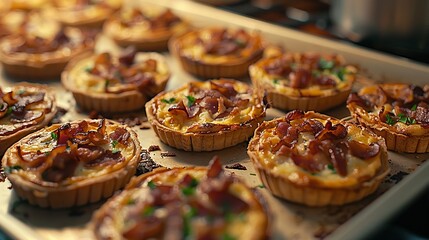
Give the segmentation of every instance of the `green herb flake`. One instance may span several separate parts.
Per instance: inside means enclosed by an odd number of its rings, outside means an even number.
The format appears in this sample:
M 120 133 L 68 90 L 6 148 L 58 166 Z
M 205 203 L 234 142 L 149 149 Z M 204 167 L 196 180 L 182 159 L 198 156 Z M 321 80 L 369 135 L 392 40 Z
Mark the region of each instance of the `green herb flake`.
M 277 84 L 275 85 L 279 84 L 279 81 L 281 80 L 277 79 L 273 79 L 273 84 Z
M 197 212 L 196 208 L 190 207 L 188 211 L 184 214 L 183 234 L 183 238 L 185 239 L 189 239 L 192 234 L 192 230 L 191 221 L 193 217 L 197 215 Z
M 245 41 L 239 39 L 235 39 L 235 43 L 239 46 L 242 47 L 246 46 L 246 45 Z
M 254 173 L 250 173 L 251 176 L 256 176 L 256 174 Z
M 11 105 L 7 110 L 6 114 L 8 114 L 12 113 L 13 109 L 13 108 Z
M 194 177 L 189 184 L 189 185 L 181 189 L 182 193 L 186 196 L 189 196 L 194 194 L 196 190 L 196 186 L 198 186 L 199 182 Z
M 223 233 L 222 238 L 222 240 L 236 240 L 236 237 L 233 236 L 228 233 Z
M 196 101 L 195 97 L 189 95 L 187 96 L 186 97 L 188 101 L 188 105 L 187 103 L 188 107 L 189 107 L 193 105 L 194 105 L 195 101 Z
M 116 140 L 112 140 L 111 143 L 112 148 L 116 148 L 116 147 L 118 143 L 118 141 Z
M 416 111 L 417 107 L 417 104 L 414 104 L 411 109 L 411 111 Z
M 153 181 L 149 181 L 147 184 L 147 186 L 151 189 L 155 189 L 156 187 L 155 183 Z
M 406 124 L 407 124 L 407 119 L 408 119 L 404 114 L 400 113 L 397 115 L 399 118 L 399 120 L 398 121 L 403 123 Z
M 328 69 L 332 69 L 334 67 L 334 63 L 333 61 L 329 61 L 323 58 L 320 58 L 319 63 L 319 67 L 324 70 Z
M 264 188 L 266 187 L 262 184 L 261 184 L 256 187 L 260 188 Z
M 344 78 L 345 74 L 347 74 L 347 70 L 345 68 L 341 68 L 337 70 L 336 74 L 341 81 L 342 81 L 346 80 Z
M 13 165 L 15 166 L 8 166 L 4 168 L 4 172 L 7 174 L 9 174 L 13 172 L 15 170 L 17 171 L 23 168 L 17 165 Z
M 91 73 L 93 69 L 93 67 L 88 66 L 84 68 L 84 71 L 88 73 Z
M 112 153 L 115 154 L 122 151 L 120 151 L 120 150 L 115 148 L 115 149 L 112 150 Z
M 394 125 L 396 122 L 388 113 L 386 116 L 386 123 L 390 125 Z
M 333 164 L 328 164 L 327 167 L 332 173 L 336 174 L 337 173 L 335 168 Z
M 129 198 L 126 204 L 129 205 L 134 205 L 136 203 L 135 199 Z
M 105 83 L 105 89 L 107 89 L 109 85 L 110 81 L 108 80 L 106 80 Z
M 161 102 L 165 103 L 170 104 L 174 103 L 176 100 L 177 99 L 173 97 L 169 99 L 161 99 Z
M 155 207 L 151 206 L 148 206 L 144 208 L 143 212 L 143 216 L 148 217 L 148 216 L 152 216 L 153 215 L 155 211 Z
M 58 134 L 55 132 L 51 132 L 51 138 L 54 140 L 58 140 Z

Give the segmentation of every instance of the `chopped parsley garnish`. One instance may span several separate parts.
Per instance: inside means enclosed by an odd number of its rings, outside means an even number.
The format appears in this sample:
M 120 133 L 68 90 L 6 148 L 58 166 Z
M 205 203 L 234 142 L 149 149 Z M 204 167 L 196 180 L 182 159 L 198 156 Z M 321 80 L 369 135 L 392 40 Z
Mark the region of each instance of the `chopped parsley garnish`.
M 151 189 L 155 189 L 156 187 L 155 183 L 153 181 L 149 181 L 147 184 L 147 186 Z
M 126 204 L 128 205 L 132 205 L 136 203 L 136 201 L 134 199 L 130 198 L 129 198 Z
M 194 177 L 189 184 L 189 185 L 182 188 L 181 190 L 182 192 L 185 196 L 189 196 L 194 194 L 196 189 L 196 185 L 197 187 L 199 183 Z
M 398 115 L 399 119 L 398 121 L 403 123 L 406 124 L 413 124 L 415 123 L 415 119 L 413 119 L 404 115 L 405 114 L 399 113 Z
M 84 71 L 90 73 L 92 72 L 93 68 L 89 66 L 88 66 L 84 68 Z
M 344 81 L 344 75 L 347 74 L 347 70 L 343 67 L 343 68 L 338 69 L 336 73 L 336 74 L 341 81 Z
M 195 97 L 189 95 L 187 96 L 186 97 L 188 101 L 188 105 L 187 103 L 188 107 L 192 106 L 195 102 L 196 101 Z
M 58 134 L 55 132 L 51 132 L 51 137 L 53 140 L 57 140 L 58 138 Z
M 335 167 L 334 168 L 333 164 L 328 164 L 327 167 L 331 172 L 332 170 L 332 173 L 336 174 L 337 173 Z
M 118 143 L 118 141 L 116 140 L 112 140 L 111 143 L 112 148 L 116 148 L 116 147 Z
M 411 107 L 411 111 L 416 111 L 417 107 L 417 104 L 415 104 Z
M 239 46 L 242 47 L 246 46 L 246 43 L 243 41 L 239 39 L 235 39 L 235 43 Z
M 105 88 L 107 89 L 109 85 L 109 80 L 106 80 L 105 83 Z
M 184 239 L 188 239 L 192 234 L 192 230 L 191 221 L 193 217 L 197 215 L 197 209 L 192 207 L 188 209 L 190 210 L 184 214 L 183 229 L 183 237 Z
M 255 176 L 257 175 L 254 173 L 250 173 L 250 175 Z
M 235 240 L 237 239 L 233 236 L 227 233 L 223 233 L 222 238 L 222 240 Z
M 388 113 L 386 116 L 386 123 L 390 125 L 394 125 L 396 122 Z
M 279 84 L 279 79 L 273 79 L 273 83 L 275 84 Z
M 264 188 L 266 187 L 262 184 L 261 184 L 256 187 L 260 188 Z
M 147 216 L 151 216 L 153 215 L 155 211 L 155 207 L 151 206 L 146 206 L 148 207 L 145 207 L 143 211 L 143 215 L 147 217 Z
M 8 114 L 12 113 L 13 109 L 13 106 L 10 106 L 7 110 L 6 114 Z
M 319 63 L 319 67 L 324 70 L 328 69 L 332 69 L 334 67 L 334 63 L 333 61 L 329 61 L 323 58 L 320 58 Z
M 161 102 L 169 104 L 174 103 L 176 100 L 177 99 L 173 97 L 169 99 L 161 99 Z
M 15 170 L 19 170 L 23 168 L 17 165 L 13 165 L 15 166 L 8 166 L 4 168 L 4 172 L 7 174 L 9 174 L 13 171 Z

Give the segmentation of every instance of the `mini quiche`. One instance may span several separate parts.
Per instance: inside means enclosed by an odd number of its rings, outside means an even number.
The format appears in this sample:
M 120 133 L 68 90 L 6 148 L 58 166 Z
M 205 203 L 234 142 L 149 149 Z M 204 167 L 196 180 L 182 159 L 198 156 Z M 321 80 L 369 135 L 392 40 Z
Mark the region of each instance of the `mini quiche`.
M 122 6 L 122 0 L 52 0 L 52 7 L 46 10 L 52 17 L 66 26 L 79 27 L 92 28 L 96 28 L 101 27 L 105 20 L 115 12 Z
M 203 78 L 218 78 L 223 77 L 238 78 L 248 76 L 248 67 L 262 57 L 263 49 L 263 41 L 261 36 L 257 33 L 250 33 L 242 29 L 231 29 L 215 27 L 208 27 L 197 30 L 190 31 L 184 34 L 172 38 L 169 44 L 170 52 L 178 58 L 184 70 L 190 73 Z
M 96 239 L 102 240 L 131 239 L 239 239 L 253 240 L 269 238 L 269 219 L 265 203 L 259 193 L 253 189 L 249 189 L 245 184 L 232 174 L 228 174 L 223 171 L 220 162 L 215 160 L 211 162 L 209 167 L 166 168 L 158 169 L 134 179 L 130 183 L 122 193 L 109 200 L 101 209 L 94 214 L 91 226 Z
M 75 28 L 62 28 L 58 23 L 37 14 L 31 14 L 23 24 L 21 31 L 3 38 L 0 41 L 0 60 L 3 64 L 4 71 L 14 77 L 30 79 L 44 79 L 58 77 L 70 59 L 85 51 L 92 49 L 94 45 L 94 36 L 88 32 L 85 32 Z
M 64 87 L 73 93 L 75 99 L 78 105 L 84 109 L 111 113 L 137 110 L 143 107 L 147 100 L 165 89 L 168 80 L 170 76 L 170 72 L 163 56 L 156 53 L 137 53 L 133 48 L 128 48 L 118 56 L 113 56 L 109 53 L 93 54 L 89 53 L 81 56 L 70 63 L 62 75 L 62 82 Z
M 255 134 L 248 146 L 248 153 L 264 185 L 275 195 L 297 203 L 313 206 L 342 205 L 359 200 L 374 192 L 389 171 L 386 145 L 383 139 L 370 131 L 348 122 L 344 122 L 315 112 L 303 112 L 295 109 L 284 117 L 265 122 L 256 129 Z
M 2 156 L 8 147 L 23 137 L 47 125 L 55 115 L 57 111 L 54 94 L 45 86 L 25 83 L 20 83 L 11 88 L 0 88 L 0 156 Z
M 357 93 L 353 93 L 348 97 L 347 106 L 355 120 L 362 125 L 371 129 L 380 136 L 386 139 L 387 149 L 399 152 L 416 153 L 424 153 L 429 152 L 429 84 L 423 87 L 400 83 L 384 83 L 363 88 Z
M 59 208 L 64 208 L 83 205 L 88 203 L 92 203 L 111 196 L 117 190 L 125 186 L 134 174 L 139 160 L 140 148 L 136 133 L 128 127 L 108 120 L 82 120 L 69 123 L 52 125 L 29 135 L 10 147 L 5 154 L 2 161 L 6 174 L 18 196 L 29 201 L 30 204 L 42 207 Z
M 336 106 L 346 101 L 347 97 L 351 91 L 352 85 L 356 77 L 357 69 L 350 65 L 345 65 L 342 57 L 334 54 L 330 55 L 324 55 L 316 53 L 298 53 L 286 52 L 288 53 L 274 54 L 262 59 L 256 63 L 249 67 L 249 71 L 253 85 L 258 89 L 267 93 L 268 100 L 273 107 L 285 110 L 292 110 L 296 109 L 305 110 L 323 111 Z
M 191 82 L 176 90 L 159 94 L 146 104 L 146 112 L 148 119 L 157 135 L 161 141 L 173 147 L 189 151 L 208 151 L 217 150 L 232 146 L 245 141 L 252 135 L 257 125 L 263 121 L 266 114 L 267 105 L 263 98 L 246 84 L 235 80 L 225 79 L 221 79 L 202 82 Z
M 127 46 L 132 45 L 140 50 L 147 51 L 157 51 L 167 49 L 167 45 L 168 41 L 173 35 L 182 33 L 189 29 L 190 25 L 177 16 L 169 9 L 162 8 L 161 9 L 150 7 L 144 8 L 124 8 L 122 11 L 108 19 L 104 25 L 104 33 L 111 37 L 115 42 L 121 46 Z

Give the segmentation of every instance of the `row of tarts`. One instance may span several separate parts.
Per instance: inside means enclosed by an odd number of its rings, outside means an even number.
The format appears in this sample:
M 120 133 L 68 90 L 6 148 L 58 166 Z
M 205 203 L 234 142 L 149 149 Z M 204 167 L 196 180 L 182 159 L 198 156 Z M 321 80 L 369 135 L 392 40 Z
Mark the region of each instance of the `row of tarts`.
M 205 28 L 191 31 L 170 40 L 170 49 L 187 71 L 204 78 L 240 77 L 249 71 L 254 88 L 240 81 L 226 79 L 192 82 L 172 91 L 163 92 L 170 74 L 162 56 L 154 53 L 139 53 L 127 48 L 119 57 L 107 53 L 81 55 L 72 61 L 62 74 L 63 85 L 72 92 L 78 105 L 84 109 L 105 112 L 135 111 L 145 105 L 148 118 L 160 140 L 171 146 L 188 151 L 211 151 L 233 146 L 250 138 L 248 153 L 263 183 L 274 195 L 310 206 L 340 205 L 359 200 L 375 191 L 388 172 L 387 149 L 404 152 L 428 152 L 428 110 L 429 88 L 402 84 L 383 84 L 366 87 L 357 93 L 349 94 L 357 69 L 344 63 L 340 56 L 283 52 L 276 49 L 267 49 L 262 59 L 263 42 L 259 35 L 241 30 L 217 28 Z M 55 99 L 48 88 L 34 85 L 18 84 L 10 89 L 2 89 L 0 111 L 1 122 L 0 135 L 1 147 L 13 144 L 4 155 L 2 163 L 17 194 L 31 203 L 43 207 L 60 208 L 82 205 L 112 196 L 115 191 L 125 186 L 134 174 L 140 153 L 140 145 L 135 132 L 130 128 L 109 120 L 83 120 L 46 127 L 34 133 L 28 134 L 48 124 L 56 111 Z M 259 194 L 245 186 L 238 178 L 223 171 L 219 162 L 215 158 L 208 168 L 187 168 L 161 169 L 133 179 L 120 194 L 112 198 L 95 214 L 91 225 L 97 238 L 105 239 L 166 237 L 242 239 L 261 239 L 269 235 L 267 209 Z M 343 103 L 348 97 L 347 106 L 361 126 L 307 110 L 321 111 Z M 263 122 L 269 102 L 274 107 L 291 111 L 281 118 Z

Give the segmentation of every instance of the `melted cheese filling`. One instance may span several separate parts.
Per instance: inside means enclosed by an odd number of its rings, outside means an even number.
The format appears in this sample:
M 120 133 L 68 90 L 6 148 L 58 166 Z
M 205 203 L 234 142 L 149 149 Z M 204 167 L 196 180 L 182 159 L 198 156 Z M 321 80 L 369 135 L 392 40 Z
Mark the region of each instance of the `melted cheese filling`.
M 80 161 L 78 166 L 75 171 L 73 176 L 62 181 L 58 184 L 67 185 L 90 178 L 109 174 L 126 166 L 133 157 L 136 150 L 136 147 L 130 137 L 128 140 L 128 145 L 117 144 L 114 147 L 110 142 L 103 145 L 97 145 L 106 150 L 116 151 L 120 151 L 125 160 L 112 165 L 100 165 L 85 167 L 84 163 Z M 56 140 L 52 138 L 52 133 L 56 130 L 58 126 L 52 126 L 39 131 L 38 134 L 21 143 L 20 147 L 22 152 L 35 152 L 39 151 L 43 153 L 50 153 L 56 146 Z M 26 163 L 22 162 L 19 156 L 17 156 L 9 159 L 8 166 L 19 166 L 23 169 L 21 170 L 13 172 L 32 182 L 37 183 L 50 184 L 42 180 L 41 173 L 38 168 L 34 168 L 26 167 Z M 117 128 L 117 125 L 111 125 L 106 122 L 106 134 L 107 136 Z M 96 131 L 98 122 L 94 124 L 89 123 L 88 131 Z M 16 148 L 14 148 L 15 154 L 18 154 Z
M 201 108 L 200 113 L 196 116 L 192 118 L 184 118 L 169 112 L 168 109 L 175 104 L 183 100 L 184 104 L 188 104 L 187 96 L 191 96 L 193 95 L 190 91 L 189 87 L 185 87 L 178 90 L 169 92 L 157 98 L 156 105 L 156 109 L 154 109 L 154 113 L 158 121 L 165 126 L 171 129 L 182 132 L 186 132 L 189 127 L 206 123 L 230 125 L 234 125 L 250 121 L 260 116 L 266 110 L 262 104 L 260 99 L 248 93 L 247 94 L 248 86 L 238 82 L 234 85 L 234 89 L 238 92 L 241 99 L 249 99 L 249 102 L 244 106 L 240 107 L 239 112 L 235 114 L 229 114 L 225 117 L 213 119 L 213 117 L 207 109 Z M 205 82 L 203 83 L 198 83 L 199 89 L 210 89 L 210 82 Z M 170 99 L 175 99 L 174 103 L 166 103 L 161 100 L 168 100 Z
M 280 142 L 280 138 L 275 134 L 276 128 L 270 128 L 264 130 L 261 134 L 259 141 L 259 145 L 263 147 L 264 150 L 258 152 L 260 163 L 264 166 L 270 169 L 273 174 L 280 176 L 284 176 L 293 182 L 298 182 L 307 181 L 301 177 L 304 176 L 309 179 L 316 180 L 324 186 L 333 187 L 341 187 L 354 186 L 360 183 L 363 179 L 367 179 L 376 175 L 378 170 L 381 167 L 380 156 L 382 149 L 380 149 L 380 153 L 373 157 L 365 160 L 354 156 L 349 153 L 346 155 L 347 163 L 347 176 L 344 177 L 327 168 L 321 171 L 316 174 L 312 174 L 297 166 L 290 157 L 277 155 L 271 151 L 271 148 Z M 372 143 L 377 143 L 379 140 L 358 127 L 348 125 L 347 128 L 348 134 L 345 139 L 354 140 L 368 145 Z M 306 132 L 301 132 L 298 139 L 296 146 L 300 152 L 304 152 L 308 147 L 310 140 L 314 139 L 314 135 Z M 316 119 L 325 125 L 326 121 L 322 119 Z M 293 126 L 293 121 L 290 122 Z

